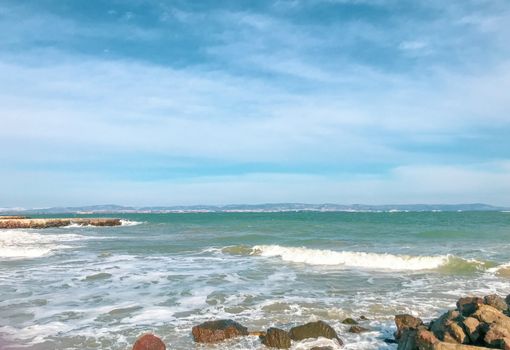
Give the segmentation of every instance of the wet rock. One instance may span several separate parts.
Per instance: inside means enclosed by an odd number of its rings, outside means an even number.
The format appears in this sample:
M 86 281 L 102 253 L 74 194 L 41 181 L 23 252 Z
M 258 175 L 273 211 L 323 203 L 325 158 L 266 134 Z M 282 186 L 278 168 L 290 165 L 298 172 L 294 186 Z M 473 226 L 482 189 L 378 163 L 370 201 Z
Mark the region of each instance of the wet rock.
M 291 339 L 288 332 L 281 329 L 275 328 L 269 328 L 264 336 L 260 336 L 262 342 L 265 346 L 281 349 L 289 349 L 291 345 Z
M 304 325 L 299 326 L 291 328 L 289 334 L 291 339 L 296 341 L 305 339 L 309 338 L 313 338 L 324 337 L 330 339 L 336 339 L 340 345 L 343 345 L 343 341 L 339 338 L 335 330 L 328 324 L 323 321 L 317 321 L 315 322 L 311 322 Z
M 152 334 L 145 334 L 138 338 L 133 347 L 132 350 L 166 350 L 166 347 L 163 341 L 158 337 Z
M 389 338 L 387 338 L 383 339 L 384 342 L 388 344 L 394 344 L 398 343 L 397 340 Z
M 480 322 L 476 319 L 472 317 L 467 317 L 467 318 L 463 320 L 462 324 L 465 332 L 467 336 L 468 336 L 471 343 L 477 343 L 480 337 L 480 329 L 479 331 Z
M 42 219 L 4 219 L 0 220 L 0 229 L 11 229 L 24 228 L 22 229 L 32 228 L 36 229 L 67 226 L 73 224 L 85 226 L 87 225 L 96 226 L 118 226 L 122 224 L 120 219 L 112 218 L 54 218 Z
M 415 339 L 417 348 L 421 350 L 436 350 L 435 346 L 440 343 L 440 342 L 431 331 L 426 330 L 422 329 L 422 330 L 418 331 Z
M 362 315 L 361 315 L 359 319 L 362 321 L 367 321 L 368 319 L 366 316 Z
M 342 321 L 343 324 L 353 325 L 357 325 L 358 323 L 357 321 L 352 318 L 347 318 Z
M 421 319 L 408 314 L 401 314 L 395 316 L 395 323 L 397 327 L 397 331 L 395 333 L 395 339 L 399 340 L 401 336 L 403 331 L 407 329 L 416 330 L 419 326 L 423 325 L 423 323 Z
M 356 325 L 354 325 L 350 327 L 348 331 L 351 333 L 353 333 L 357 334 L 370 331 L 368 328 L 363 327 Z
M 479 305 L 480 305 L 484 304 L 484 300 L 482 298 L 478 297 L 463 297 L 458 300 L 456 304 L 457 306 L 458 311 L 464 316 L 469 316 L 477 310 Z
M 503 312 L 508 310 L 508 306 L 506 300 L 496 294 L 492 294 L 484 297 L 484 303 L 497 309 L 498 310 Z
M 192 334 L 195 342 L 204 343 L 212 343 L 222 341 L 226 339 L 232 338 L 240 336 L 245 336 L 249 334 L 247 328 L 236 322 L 232 320 L 228 319 L 229 320 L 221 320 L 211 321 L 205 322 L 192 328 Z

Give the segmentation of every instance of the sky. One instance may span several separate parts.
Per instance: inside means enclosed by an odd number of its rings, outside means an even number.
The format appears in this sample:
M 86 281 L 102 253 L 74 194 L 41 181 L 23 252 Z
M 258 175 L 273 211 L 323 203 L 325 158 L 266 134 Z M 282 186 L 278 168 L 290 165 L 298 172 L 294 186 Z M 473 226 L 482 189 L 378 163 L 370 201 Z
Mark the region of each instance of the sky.
M 510 206 L 510 2 L 506 0 L 260 0 L 190 1 L 92 0 L 82 1 L 26 0 L 0 0 L 0 207 L 40 207 L 112 203 L 128 205 L 178 205 L 289 202 L 353 204 L 476 203 Z

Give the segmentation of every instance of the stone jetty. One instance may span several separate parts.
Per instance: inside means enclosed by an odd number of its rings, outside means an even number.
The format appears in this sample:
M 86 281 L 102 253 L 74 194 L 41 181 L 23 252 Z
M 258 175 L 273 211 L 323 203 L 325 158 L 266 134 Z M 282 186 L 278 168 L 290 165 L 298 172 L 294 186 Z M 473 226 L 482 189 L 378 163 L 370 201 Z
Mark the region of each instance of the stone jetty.
M 116 218 L 26 218 L 0 217 L 0 229 L 26 229 L 31 228 L 36 229 L 57 227 L 61 227 L 70 225 L 91 226 L 118 226 L 122 224 L 120 219 Z

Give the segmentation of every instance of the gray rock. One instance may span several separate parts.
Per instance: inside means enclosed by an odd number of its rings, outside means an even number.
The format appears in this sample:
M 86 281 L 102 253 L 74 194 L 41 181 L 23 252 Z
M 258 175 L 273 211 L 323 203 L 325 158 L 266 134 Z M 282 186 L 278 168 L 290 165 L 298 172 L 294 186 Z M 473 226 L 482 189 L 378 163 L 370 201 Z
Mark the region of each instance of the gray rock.
M 456 304 L 457 306 L 458 311 L 464 316 L 469 316 L 476 311 L 479 305 L 484 304 L 484 302 L 482 298 L 478 297 L 463 297 L 458 300 Z

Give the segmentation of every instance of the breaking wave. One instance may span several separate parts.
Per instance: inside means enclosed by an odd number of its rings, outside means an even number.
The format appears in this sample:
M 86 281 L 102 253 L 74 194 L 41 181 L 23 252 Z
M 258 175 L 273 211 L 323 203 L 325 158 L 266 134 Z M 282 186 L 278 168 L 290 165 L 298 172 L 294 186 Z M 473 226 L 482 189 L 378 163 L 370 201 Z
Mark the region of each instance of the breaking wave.
M 0 259 L 17 259 L 36 258 L 50 255 L 57 250 L 69 248 L 71 247 L 62 243 L 86 239 L 88 237 L 74 234 L 42 234 L 35 232 L 31 232 L 15 230 L 0 230 Z
M 144 223 L 145 222 L 136 221 L 121 219 L 121 225 L 124 226 L 134 226 L 139 225 Z
M 276 245 L 257 245 L 252 248 L 249 254 L 264 257 L 277 257 L 286 262 L 301 263 L 311 265 L 338 266 L 367 269 L 413 271 L 426 270 L 437 270 L 445 272 L 472 272 L 480 270 L 484 270 L 488 267 L 488 263 L 475 260 L 469 260 L 450 255 L 428 256 L 421 256 L 401 255 L 347 251 L 338 251 L 319 249 L 312 249 L 301 247 L 287 247 Z M 231 247 L 224 253 L 243 253 L 246 249 L 236 249 Z

